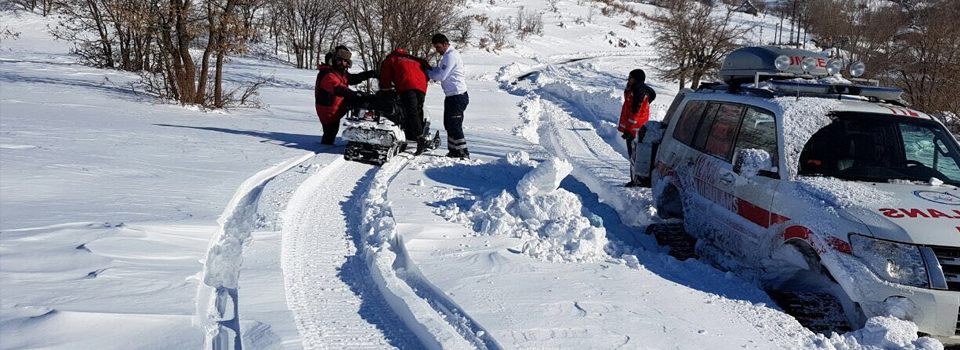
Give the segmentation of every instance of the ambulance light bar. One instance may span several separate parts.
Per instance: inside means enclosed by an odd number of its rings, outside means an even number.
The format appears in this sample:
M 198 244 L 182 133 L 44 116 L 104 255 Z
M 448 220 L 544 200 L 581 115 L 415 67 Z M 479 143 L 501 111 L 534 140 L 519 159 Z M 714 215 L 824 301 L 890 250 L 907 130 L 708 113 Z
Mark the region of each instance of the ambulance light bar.
M 786 95 L 854 95 L 886 101 L 900 101 L 904 90 L 897 88 L 839 84 L 826 84 L 785 81 L 772 81 L 767 82 L 772 89 L 778 93 Z

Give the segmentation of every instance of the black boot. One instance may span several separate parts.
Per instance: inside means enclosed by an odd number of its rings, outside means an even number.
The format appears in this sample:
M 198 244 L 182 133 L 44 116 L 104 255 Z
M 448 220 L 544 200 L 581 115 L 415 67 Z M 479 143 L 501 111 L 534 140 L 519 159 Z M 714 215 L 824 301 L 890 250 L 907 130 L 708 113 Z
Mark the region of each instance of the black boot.
M 460 150 L 452 149 L 446 155 L 446 157 L 464 159 L 468 159 L 470 158 L 469 153 L 467 149 Z
M 414 153 L 415 156 L 419 156 L 425 152 L 428 146 L 427 144 L 427 140 L 423 137 L 419 137 L 417 140 L 416 145 L 416 150 Z

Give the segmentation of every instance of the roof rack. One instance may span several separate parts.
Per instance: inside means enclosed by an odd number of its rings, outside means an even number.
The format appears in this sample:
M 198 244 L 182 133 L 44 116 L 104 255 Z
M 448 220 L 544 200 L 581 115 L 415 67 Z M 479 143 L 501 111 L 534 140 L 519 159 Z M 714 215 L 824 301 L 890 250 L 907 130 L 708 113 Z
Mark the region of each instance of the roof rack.
M 859 78 L 865 70 L 865 65 L 859 61 L 850 65 L 850 74 L 854 78 L 846 79 L 839 77 L 845 62 L 829 58 L 826 54 L 792 48 L 773 46 L 743 47 L 732 52 L 724 61 L 720 70 L 720 75 L 725 84 L 702 84 L 700 90 L 718 90 L 722 86 L 729 93 L 746 93 L 763 97 L 784 96 L 805 96 L 842 98 L 844 96 L 858 96 L 870 101 L 878 102 L 882 101 L 903 106 L 907 104 L 902 100 L 903 89 L 879 86 L 879 81 Z M 856 83 L 865 83 L 871 85 L 861 85 Z

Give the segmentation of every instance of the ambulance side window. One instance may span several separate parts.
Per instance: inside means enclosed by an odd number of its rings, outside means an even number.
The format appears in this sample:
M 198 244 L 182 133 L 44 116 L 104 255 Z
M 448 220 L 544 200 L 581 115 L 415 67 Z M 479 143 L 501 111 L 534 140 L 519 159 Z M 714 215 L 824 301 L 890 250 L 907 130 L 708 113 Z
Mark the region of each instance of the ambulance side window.
M 716 118 L 717 112 L 720 107 L 720 103 L 710 103 L 707 108 L 693 143 L 692 147 L 698 150 L 703 151 L 706 143 L 711 134 L 711 128 Z
M 709 130 L 709 136 L 706 140 L 703 150 L 707 153 L 721 158 L 730 161 L 732 157 L 734 143 L 736 139 L 742 115 L 743 115 L 744 106 L 735 104 L 721 104 L 716 114 L 715 120 Z
M 735 149 L 737 150 L 750 149 L 764 150 L 771 156 L 771 166 L 778 166 L 778 156 L 776 120 L 773 113 L 763 110 L 750 107 L 745 114 L 740 129 Z
M 687 105 L 679 119 L 678 124 L 674 130 L 673 138 L 685 144 L 690 145 L 695 135 L 706 105 L 707 105 L 705 101 L 690 101 Z

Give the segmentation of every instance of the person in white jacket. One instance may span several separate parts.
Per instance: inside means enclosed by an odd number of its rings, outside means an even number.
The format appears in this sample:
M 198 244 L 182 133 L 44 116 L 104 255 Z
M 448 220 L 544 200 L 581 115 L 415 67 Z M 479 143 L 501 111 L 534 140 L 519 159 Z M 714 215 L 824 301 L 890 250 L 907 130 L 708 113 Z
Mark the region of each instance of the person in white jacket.
M 465 80 L 465 75 L 463 62 L 459 52 L 449 45 L 449 40 L 442 34 L 435 34 L 432 39 L 432 43 L 437 52 L 442 55 L 440 66 L 432 68 L 428 73 L 431 80 L 439 81 L 445 95 L 444 106 L 444 125 L 448 138 L 447 144 L 449 151 L 446 156 L 457 158 L 469 158 L 466 140 L 463 130 L 464 113 L 469 102 Z

